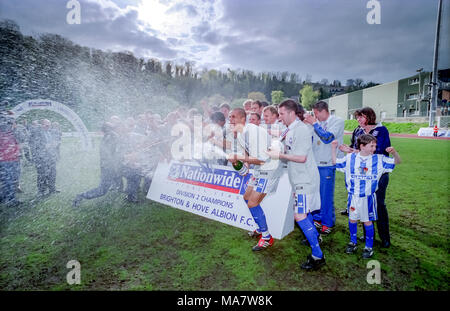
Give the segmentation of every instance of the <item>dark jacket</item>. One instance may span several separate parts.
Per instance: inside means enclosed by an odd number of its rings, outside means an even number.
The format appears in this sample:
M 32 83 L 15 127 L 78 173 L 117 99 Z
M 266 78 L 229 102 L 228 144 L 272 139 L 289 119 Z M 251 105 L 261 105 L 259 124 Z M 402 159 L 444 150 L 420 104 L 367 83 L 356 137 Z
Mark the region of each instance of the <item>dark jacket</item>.
M 35 136 L 36 141 L 35 148 L 34 153 L 35 151 L 36 160 L 41 161 L 56 161 L 57 157 L 57 149 L 58 143 L 57 139 L 50 130 L 45 130 L 41 128 L 36 131 Z
M 375 154 L 382 154 L 389 157 L 389 153 L 386 152 L 386 148 L 391 146 L 390 137 L 389 138 L 389 133 L 386 127 L 380 124 L 378 124 L 375 128 L 371 130 L 369 134 L 373 135 L 377 140 L 377 145 L 376 149 Z M 356 149 L 356 146 L 357 138 L 365 133 L 364 129 L 359 126 L 353 131 L 353 132 L 351 140 L 351 143 L 350 147 Z
M 104 135 L 101 141 L 100 146 L 100 165 L 101 167 L 110 169 L 117 168 L 118 165 L 117 160 L 118 136 L 113 132 Z

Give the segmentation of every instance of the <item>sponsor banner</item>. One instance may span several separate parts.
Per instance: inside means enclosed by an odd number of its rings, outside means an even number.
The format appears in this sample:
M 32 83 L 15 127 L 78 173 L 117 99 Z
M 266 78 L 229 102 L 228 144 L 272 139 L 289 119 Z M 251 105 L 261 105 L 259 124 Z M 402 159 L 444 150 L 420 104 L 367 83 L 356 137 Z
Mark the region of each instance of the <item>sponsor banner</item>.
M 251 174 L 242 177 L 231 167 L 215 165 L 206 166 L 193 162 L 182 162 L 172 161 L 168 163 L 160 163 L 155 171 L 152 183 L 148 193 L 147 198 L 166 205 L 249 231 L 253 231 L 255 227 L 254 221 L 248 208 L 242 197 L 245 192 Z M 292 206 L 291 189 L 286 172 L 281 178 L 276 193 L 267 194 L 261 205 L 265 213 L 270 232 L 274 238 L 281 239 L 292 231 L 294 227 L 293 212 Z

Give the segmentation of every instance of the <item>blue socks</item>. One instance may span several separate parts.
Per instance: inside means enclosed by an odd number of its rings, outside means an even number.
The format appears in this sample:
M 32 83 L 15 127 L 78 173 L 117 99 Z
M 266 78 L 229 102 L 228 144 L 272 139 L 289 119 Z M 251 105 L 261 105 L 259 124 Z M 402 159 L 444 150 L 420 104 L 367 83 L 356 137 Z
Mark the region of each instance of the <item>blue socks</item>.
M 365 231 L 365 247 L 369 248 L 373 248 L 374 238 L 374 227 L 373 223 L 370 225 L 364 225 Z M 357 244 L 357 223 L 353 223 L 349 221 L 349 223 L 350 239 L 352 243 Z
M 256 232 L 260 233 L 261 231 L 259 226 L 256 222 L 255 220 L 256 230 L 255 228 Z M 245 200 L 244 198 L 245 203 L 248 205 L 248 200 Z M 251 210 L 250 211 L 251 213 Z
M 259 228 L 259 230 L 262 234 L 263 239 L 270 239 L 271 236 L 268 230 L 268 227 L 266 222 L 266 218 L 263 210 L 260 205 L 257 205 L 257 206 L 250 208 L 249 209 L 255 221 Z
M 318 240 L 318 233 L 312 222 L 307 218 L 297 222 L 300 227 L 305 235 L 307 239 L 310 244 L 312 251 L 312 255 L 316 258 L 323 258 L 323 254 L 319 245 Z
M 352 243 L 357 244 L 357 223 L 353 223 L 349 221 L 349 223 L 350 239 Z
M 307 218 L 311 223 L 312 224 L 314 225 L 314 218 L 312 214 L 313 213 L 308 213 L 307 216 Z M 316 228 L 315 232 L 317 233 L 317 238 L 319 235 L 319 233 Z
M 372 224 L 368 226 L 364 225 L 365 229 L 365 244 L 366 248 L 373 248 L 374 238 L 374 227 L 373 222 Z
M 314 219 L 312 213 L 308 213 L 307 215 L 307 219 L 312 223 L 314 224 Z

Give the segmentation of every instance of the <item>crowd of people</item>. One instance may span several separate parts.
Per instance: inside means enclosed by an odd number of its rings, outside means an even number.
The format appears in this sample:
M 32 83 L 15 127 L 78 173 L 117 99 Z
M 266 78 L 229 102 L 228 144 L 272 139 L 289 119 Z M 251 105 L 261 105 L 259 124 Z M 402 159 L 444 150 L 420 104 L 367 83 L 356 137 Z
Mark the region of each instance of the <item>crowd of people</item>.
M 25 161 L 25 165 L 32 165 L 36 167 L 37 177 L 38 198 L 42 198 L 57 192 L 56 185 L 56 164 L 60 157 L 60 149 L 62 133 L 58 122 L 51 122 L 47 119 L 35 120 L 28 124 L 25 119 L 17 123 L 12 112 L 2 111 L 0 114 L 0 183 L 1 189 L 0 202 L 8 206 L 15 206 L 23 203 L 17 199 L 17 193 L 22 191 L 20 186 L 21 166 L 21 162 Z
M 375 231 L 373 222 L 377 221 L 378 234 L 381 240 L 381 247 L 390 247 L 389 221 L 385 201 L 386 190 L 390 172 L 401 161 L 397 151 L 391 146 L 387 129 L 380 123 L 376 123 L 375 111 L 368 107 L 357 110 L 354 114 L 360 125 L 353 133 L 350 147 L 343 144 L 344 120 L 330 114 L 327 102 L 319 101 L 312 106 L 313 114 L 306 113 L 301 105 L 292 100 L 285 100 L 278 107 L 270 106 L 262 108 L 259 102 L 244 103 L 244 108 L 234 108 L 229 115 L 229 122 L 234 138 L 241 147 L 241 151 L 230 153 L 226 159 L 235 165 L 240 161 L 253 168 L 253 173 L 243 197 L 256 224 L 256 229 L 248 235 L 258 239 L 258 243 L 251 249 L 257 252 L 268 248 L 274 244 L 261 204 L 266 195 L 275 191 L 283 168 L 286 163 L 294 199 L 294 218 L 306 238 L 301 243 L 311 247 L 311 253 L 300 267 L 306 270 L 316 270 L 325 264 L 325 257 L 320 246 L 324 236 L 331 233 L 335 224 L 334 192 L 336 170 L 344 172 L 348 194 L 347 209 L 341 213 L 348 216 L 349 220 L 350 241 L 345 250 L 348 255 L 357 251 L 357 221 L 363 222 L 364 236 L 359 239 L 366 243 L 361 256 L 366 259 L 373 257 Z M 267 113 L 265 121 L 270 119 L 269 114 L 274 114 L 274 122 L 261 122 L 261 113 Z M 271 136 L 277 141 L 283 143 L 281 147 L 273 143 L 264 143 Z M 273 125 L 278 125 L 278 132 L 270 133 Z M 258 137 L 260 140 L 253 140 L 248 137 Z
M 118 116 L 113 116 L 100 127 L 103 135 L 100 145 L 100 170 L 101 174 L 99 186 L 77 195 L 73 203 L 74 206 L 79 206 L 83 200 L 96 198 L 104 195 L 111 189 L 126 193 L 126 200 L 133 203 L 138 202 L 138 194 L 140 190 L 147 193 L 158 162 L 170 158 L 170 130 L 176 123 L 179 116 L 178 111 L 169 113 L 163 121 L 160 115 L 149 112 L 139 114 L 136 118 L 130 117 L 123 120 Z
M 275 191 L 284 169 L 288 172 L 294 199 L 294 217 L 306 238 L 302 243 L 311 247 L 311 254 L 302 265 L 305 270 L 317 269 L 325 264 L 325 257 L 320 247 L 323 237 L 332 233 L 336 222 L 334 202 L 335 176 L 336 170 L 344 172 L 348 194 L 347 208 L 340 213 L 349 217 L 350 241 L 345 252 L 353 253 L 357 250 L 356 225 L 358 220 L 364 223 L 364 236 L 358 240 L 366 242 L 362 257 L 367 258 L 373 257 L 374 221 L 376 221 L 382 248 L 390 246 L 389 222 L 385 199 L 390 172 L 400 160 L 397 151 L 391 146 L 387 129 L 380 123 L 376 123 L 375 111 L 367 107 L 357 110 L 354 115 L 360 124 L 353 133 L 350 146 L 343 144 L 344 121 L 329 113 L 327 102 L 321 101 L 314 104 L 311 113 L 307 113 L 301 105 L 289 99 L 276 106 L 256 100 L 246 100 L 241 107 L 232 109 L 227 103 L 215 107 L 203 102 L 200 109 L 180 107 L 163 118 L 158 114 L 151 111 L 123 119 L 118 116 L 113 116 L 101 126 L 102 136 L 100 147 L 100 182 L 98 186 L 77 195 L 72 203 L 76 208 L 85 200 L 97 198 L 112 190 L 123 192 L 129 202 L 137 203 L 139 190 L 147 193 L 157 166 L 161 161 L 180 160 L 192 160 L 216 164 L 234 166 L 239 162 L 254 170 L 243 196 L 257 228 L 248 235 L 259 240 L 252 251 L 261 251 L 273 245 L 274 241 L 270 233 L 261 204 L 266 195 Z M 24 121 L 17 125 L 12 114 L 3 110 L 1 114 L 0 133 L 1 202 L 10 205 L 20 204 L 15 195 L 19 188 L 21 158 L 35 165 L 37 173 L 38 197 L 45 197 L 56 192 L 56 169 L 61 141 L 61 131 L 58 124 L 45 119 L 28 124 Z M 188 146 L 174 148 L 179 132 L 173 130 L 181 124 L 183 131 L 192 133 L 201 125 L 201 155 L 196 157 L 191 153 L 196 142 L 195 134 L 187 136 Z M 213 157 L 204 154 L 206 149 L 212 151 Z
M 174 158 L 171 146 L 175 139 L 172 133 L 175 126 L 181 124 L 190 131 L 194 129 L 194 118 L 200 118 L 202 126 L 211 125 L 218 127 L 226 125 L 224 115 L 230 108 L 227 104 L 217 107 L 211 107 L 203 102 L 203 114 L 196 108 L 186 109 L 182 106 L 171 112 L 163 119 L 159 114 L 148 111 L 135 117 L 129 117 L 122 119 L 118 116 L 113 116 L 100 127 L 103 135 L 100 145 L 100 169 L 101 173 L 100 184 L 95 188 L 77 195 L 73 202 L 73 206 L 79 206 L 83 200 L 96 198 L 104 195 L 111 189 L 126 193 L 126 201 L 134 203 L 139 202 L 138 195 L 140 191 L 146 194 L 149 189 L 154 173 L 159 162 L 164 161 L 169 161 Z M 216 164 L 226 164 L 222 161 L 217 161 Z M 207 137 L 213 141 L 213 136 Z M 220 132 L 219 139 L 224 132 Z

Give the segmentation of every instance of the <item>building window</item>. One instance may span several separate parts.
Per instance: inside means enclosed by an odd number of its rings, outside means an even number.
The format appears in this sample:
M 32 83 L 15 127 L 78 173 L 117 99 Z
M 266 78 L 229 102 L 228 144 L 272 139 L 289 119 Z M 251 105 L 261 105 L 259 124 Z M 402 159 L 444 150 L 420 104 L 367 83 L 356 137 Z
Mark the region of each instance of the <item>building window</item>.
M 412 93 L 414 94 L 407 94 L 406 96 L 406 100 L 417 100 L 419 97 L 420 96 L 416 93 Z
M 409 79 L 409 85 L 414 85 L 419 83 L 419 79 L 418 77 L 416 78 Z
M 414 109 L 410 109 L 409 113 L 411 116 L 415 116 L 419 115 L 419 111 Z

